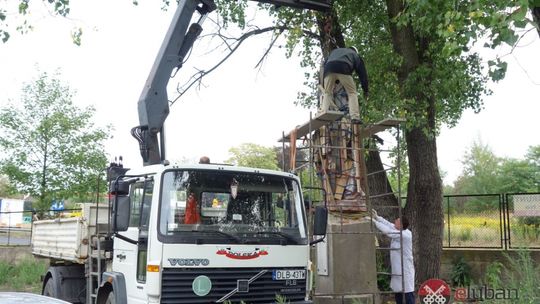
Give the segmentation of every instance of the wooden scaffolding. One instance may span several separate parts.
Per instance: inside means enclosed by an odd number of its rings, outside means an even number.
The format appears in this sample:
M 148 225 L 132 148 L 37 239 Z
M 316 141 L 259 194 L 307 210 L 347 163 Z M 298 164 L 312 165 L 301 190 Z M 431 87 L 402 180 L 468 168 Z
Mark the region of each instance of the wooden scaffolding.
M 289 170 L 295 173 L 306 165 L 314 169 L 316 175 L 320 180 L 325 193 L 329 211 L 352 212 L 360 212 L 367 211 L 369 202 L 369 190 L 367 182 L 367 172 L 365 162 L 365 141 L 373 137 L 376 133 L 397 127 L 405 120 L 394 118 L 388 118 L 373 124 L 353 124 L 345 117 L 344 112 L 334 111 L 318 113 L 303 124 L 298 126 L 287 134 L 284 133 L 281 139 L 285 151 L 285 145 L 289 144 Z M 307 163 L 296 164 L 297 142 L 303 141 L 302 149 L 309 149 L 309 159 Z

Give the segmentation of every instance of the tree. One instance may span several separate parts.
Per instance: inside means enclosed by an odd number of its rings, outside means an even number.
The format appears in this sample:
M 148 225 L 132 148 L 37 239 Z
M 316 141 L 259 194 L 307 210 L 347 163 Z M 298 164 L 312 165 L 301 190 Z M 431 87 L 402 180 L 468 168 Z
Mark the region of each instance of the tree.
M 106 158 L 103 147 L 103 141 L 108 138 L 107 128 L 97 128 L 92 122 L 94 111 L 93 107 L 79 108 L 72 103 L 73 91 L 59 79 L 59 73 L 52 74 L 41 73 L 35 81 L 23 86 L 20 104 L 11 104 L 0 109 L 0 144 L 6 155 L 0 162 L 0 171 L 7 176 L 15 188 L 20 192 L 29 194 L 38 199 L 38 208 L 47 209 L 51 199 L 56 198 L 60 199 L 69 198 L 90 199 L 96 191 L 97 180 L 106 166 Z
M 468 194 L 482 194 L 497 193 L 500 189 L 498 179 L 498 174 L 499 168 L 502 162 L 502 159 L 496 156 L 488 145 L 481 142 L 481 140 L 476 140 L 465 154 L 462 161 L 463 167 L 463 172 L 461 176 L 463 181 L 461 181 L 462 185 L 458 188 L 461 193 Z
M 535 174 L 534 172 L 533 180 L 535 181 L 536 185 L 536 190 L 532 190 L 535 191 L 540 192 L 540 145 L 535 145 L 537 146 L 531 146 L 528 151 L 526 158 L 529 163 L 534 169 Z
M 371 89 L 369 103 L 363 105 L 366 120 L 373 121 L 390 116 L 405 117 L 407 121 L 404 132 L 407 149 L 409 172 L 408 198 L 405 212 L 411 220 L 415 239 L 415 261 L 423 261 L 417 264 L 417 278 L 419 282 L 439 275 L 442 246 L 442 185 L 437 160 L 435 139 L 441 124 L 455 125 L 466 108 L 478 111 L 482 108 L 481 96 L 489 92 L 485 88 L 486 76 L 482 72 L 480 59 L 478 55 L 469 51 L 472 36 L 451 35 L 452 31 L 447 22 L 449 18 L 471 9 L 472 3 L 439 2 L 435 5 L 424 1 L 406 2 L 391 0 L 375 2 L 336 0 L 332 12 L 323 14 L 268 7 L 270 14 L 275 17 L 275 24 L 291 27 L 276 33 L 283 34 L 288 38 L 287 45 L 290 55 L 298 49 L 298 55 L 303 58 L 302 66 L 313 69 L 306 74 L 311 78 L 306 81 L 308 92 L 301 93 L 299 103 L 312 107 L 316 98 L 317 86 L 316 73 L 317 65 L 333 48 L 354 45 L 359 49 L 367 65 Z M 245 2 L 222 2 L 222 14 L 230 17 L 226 20 L 238 20 L 245 23 L 241 13 Z M 367 158 L 368 171 L 382 168 L 379 155 L 375 153 Z M 376 189 L 388 189 L 388 180 L 376 181 Z M 305 33 L 316 33 L 316 40 Z M 370 194 L 376 193 L 371 188 L 374 183 L 370 181 Z
M 24 34 L 33 28 L 27 17 L 30 13 L 30 3 L 35 3 L 28 0 L 21 0 L 19 1 L 15 1 L 3 2 L 0 6 L 0 38 L 4 44 L 9 40 L 12 29 L 13 23 L 16 22 L 16 31 Z M 64 17 L 68 16 L 70 12 L 69 4 L 69 0 L 43 0 L 44 5 L 50 8 L 51 15 L 56 15 Z M 72 35 L 74 43 L 80 44 L 80 36 L 82 33 L 79 29 L 73 31 Z
M 15 192 L 12 186 L 6 176 L 2 175 L 0 175 L 0 198 L 3 197 L 8 197 L 14 193 Z
M 291 54 L 297 45 L 301 44 L 299 55 L 304 59 L 302 66 L 313 67 L 333 48 L 352 44 L 361 49 L 366 60 L 374 94 L 367 106 L 367 116 L 372 119 L 392 115 L 406 117 L 408 121 L 405 133 L 410 174 L 406 212 L 412 220 L 412 227 L 415 234 L 415 250 L 417 261 L 421 260 L 417 270 L 419 281 L 438 276 L 442 233 L 441 181 L 437 162 L 435 137 L 441 124 L 455 125 L 464 109 L 479 111 L 482 107 L 481 96 L 486 93 L 485 80 L 478 55 L 470 52 L 470 45 L 482 37 L 490 35 L 492 43 L 488 43 L 488 47 L 494 47 L 503 42 L 513 45 L 517 43 L 516 34 L 512 27 L 524 26 L 526 11 L 537 7 L 537 1 L 441 1 L 437 2 L 388 0 L 372 2 L 345 0 L 334 0 L 334 11 L 327 14 L 296 11 L 264 5 L 276 19 L 275 37 L 284 33 L 289 38 L 287 44 Z M 225 22 L 237 22 L 243 27 L 246 23 L 244 12 L 246 1 L 222 1 L 217 1 Z M 490 75 L 494 80 L 504 77 L 505 63 L 495 59 L 490 64 Z M 312 91 L 301 95 L 303 104 L 312 105 L 316 86 L 310 78 L 306 81 Z M 378 156 L 367 158 L 377 164 Z M 383 187 L 388 181 L 381 181 Z
M 527 159 L 523 160 L 508 158 L 503 160 L 498 173 L 498 179 L 499 191 L 502 193 L 514 193 L 537 192 L 540 190 L 540 181 L 538 178 L 540 175 L 540 171 L 531 164 Z
M 476 140 L 471 146 L 468 151 L 464 154 L 462 162 L 463 166 L 463 171 L 454 184 L 453 194 L 479 194 L 502 193 L 535 192 L 539 190 L 539 186 L 540 166 L 538 166 L 538 146 L 530 146 L 525 159 L 503 158 L 497 156 L 487 144 L 483 144 L 480 140 Z M 491 205 L 483 207 L 494 207 Z
M 229 149 L 230 158 L 225 162 L 230 163 L 235 165 L 248 167 L 268 169 L 275 170 L 279 170 L 277 163 L 276 154 L 273 148 L 269 147 L 266 147 L 251 143 L 244 143 L 237 147 L 233 147 Z
M 278 164 L 279 170 L 290 172 L 295 168 L 290 168 L 290 153 L 291 151 L 289 146 L 281 147 L 282 146 L 277 146 L 272 148 L 275 152 Z M 308 152 L 307 147 L 298 147 L 296 151 L 296 158 L 295 160 L 297 168 L 305 164 L 308 160 Z

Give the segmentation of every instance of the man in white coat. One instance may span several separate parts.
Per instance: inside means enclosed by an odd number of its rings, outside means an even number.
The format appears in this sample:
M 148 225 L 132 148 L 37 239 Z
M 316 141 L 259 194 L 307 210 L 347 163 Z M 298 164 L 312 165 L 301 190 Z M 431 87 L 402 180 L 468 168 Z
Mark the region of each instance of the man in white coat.
M 408 229 L 409 223 L 406 217 L 398 218 L 392 223 L 377 214 L 376 210 L 372 210 L 373 214 L 372 219 L 378 230 L 379 230 L 387 236 L 391 238 L 391 244 L 390 257 L 392 273 L 390 287 L 395 293 L 395 299 L 397 304 L 403 304 L 403 299 L 405 299 L 405 304 L 415 304 L 414 289 L 415 270 L 414 266 L 412 246 L 412 232 Z M 402 269 L 401 261 L 403 261 L 403 269 L 404 273 L 403 280 L 401 275 Z M 403 257 L 401 259 L 401 253 L 403 253 Z M 400 229 L 402 232 L 400 238 Z

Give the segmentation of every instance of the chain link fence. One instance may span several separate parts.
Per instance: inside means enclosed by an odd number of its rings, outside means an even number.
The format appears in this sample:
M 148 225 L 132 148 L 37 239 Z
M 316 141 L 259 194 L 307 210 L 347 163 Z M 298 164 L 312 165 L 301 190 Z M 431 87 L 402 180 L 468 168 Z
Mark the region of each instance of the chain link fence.
M 505 210 L 508 244 L 508 248 L 540 248 L 540 193 L 518 193 L 514 194 L 505 194 L 506 210 Z
M 503 248 L 504 244 L 504 231 L 503 206 L 502 195 L 498 194 L 487 194 L 483 195 L 445 195 L 443 201 L 444 206 L 445 222 L 443 242 L 443 247 L 450 248 Z
M 444 227 L 443 248 L 492 248 L 507 249 L 523 248 L 540 249 L 540 193 L 515 193 L 513 194 L 447 195 L 443 197 L 444 221 Z M 30 246 L 32 221 L 36 218 L 36 213 L 32 211 L 20 211 L 16 212 L 0 212 L 0 245 L 21 246 Z M 81 209 L 68 209 L 60 212 L 56 210 L 50 210 L 42 212 L 46 218 L 77 216 Z

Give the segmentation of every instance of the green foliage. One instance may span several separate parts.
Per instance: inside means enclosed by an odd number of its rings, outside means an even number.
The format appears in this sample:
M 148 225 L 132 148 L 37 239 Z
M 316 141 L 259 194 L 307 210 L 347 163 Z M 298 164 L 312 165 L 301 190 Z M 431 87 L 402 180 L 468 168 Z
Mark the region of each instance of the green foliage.
M 535 192 L 540 191 L 540 180 L 539 151 L 540 146 L 530 146 L 528 152 L 524 159 L 501 158 L 495 155 L 489 146 L 478 140 L 473 143 L 469 150 L 465 154 L 462 161 L 463 167 L 463 172 L 454 183 L 452 194 L 473 194 L 506 193 Z M 496 202 L 487 204 L 493 208 Z M 478 203 L 482 206 L 482 201 Z
M 390 284 L 391 276 L 384 274 L 377 274 L 377 286 L 380 291 L 389 291 L 390 289 Z M 380 251 L 376 253 L 376 268 L 378 273 L 382 272 L 389 273 L 390 273 L 390 269 L 384 262 L 384 257 L 383 255 Z
M 484 42 L 484 47 L 495 48 L 503 44 L 515 46 L 519 40 L 519 31 L 528 25 L 539 26 L 527 16 L 527 12 L 540 5 L 536 1 L 518 0 L 481 0 L 472 2 L 468 1 L 440 1 L 435 4 L 427 1 L 416 0 L 407 2 L 406 10 L 399 17 L 397 21 L 400 25 L 411 24 L 420 35 L 434 36 L 445 39 L 442 51 L 445 56 L 459 56 L 464 53 L 470 51 L 472 45 L 479 42 Z M 507 63 L 496 58 L 489 61 L 489 75 L 492 80 L 496 81 L 504 78 L 507 67 Z
M 488 304 L 529 304 L 538 303 L 540 296 L 540 272 L 540 268 L 535 263 L 531 257 L 529 251 L 521 249 L 514 253 L 505 253 L 505 260 L 504 266 L 500 263 L 490 269 L 491 264 L 486 275 L 486 280 L 495 288 L 499 287 L 508 290 L 517 290 L 518 299 L 503 300 L 499 299 L 481 302 Z
M 504 193 L 531 192 L 540 191 L 540 179 L 538 179 L 540 172 L 540 168 L 534 167 L 529 160 L 520 160 L 508 158 L 509 159 L 504 159 L 497 172 L 499 191 Z
M 33 28 L 28 19 L 29 15 L 32 10 L 30 6 L 38 1 L 20 0 L 19 2 L 13 1 L 5 1 L 0 4 L 0 36 L 4 44 L 10 39 L 10 23 L 16 22 L 15 29 L 23 35 Z M 66 17 L 70 14 L 70 6 L 69 0 L 42 0 L 41 2 L 35 5 L 43 5 L 47 7 L 51 15 Z M 80 35 L 79 38 L 79 45 L 80 43 Z M 74 43 L 77 43 L 74 38 Z
M 379 3 L 345 0 L 335 0 L 334 8 L 347 45 L 353 45 L 358 48 L 367 66 L 370 81 L 371 93 L 369 102 L 362 105 L 363 111 L 367 121 L 375 121 L 383 117 L 394 116 L 407 118 L 408 127 L 425 126 L 427 122 L 427 102 L 411 97 L 421 95 L 436 102 L 437 127 L 444 122 L 450 125 L 456 124 L 465 108 L 478 111 L 482 108 L 481 95 L 489 93 L 485 87 L 486 77 L 482 72 L 479 55 L 472 53 L 445 53 L 447 46 L 447 37 L 435 34 L 446 20 L 438 15 L 447 11 L 449 4 L 431 5 L 424 4 L 422 8 L 411 9 L 411 6 L 420 5 L 419 0 L 408 3 L 407 19 L 422 18 L 418 42 L 421 54 L 426 60 L 400 84 L 402 58 L 395 53 L 390 31 L 387 9 L 383 3 Z M 307 107 L 313 107 L 317 98 L 317 85 L 318 67 L 325 47 L 317 37 L 322 34 L 318 22 L 324 17 L 319 13 L 284 8 L 276 9 L 265 6 L 277 25 L 285 25 L 289 28 L 283 34 L 287 39 L 286 47 L 290 56 L 295 55 L 302 58 L 301 66 L 306 68 L 306 91 L 299 93 L 298 103 Z M 234 7 L 227 11 L 227 4 L 220 10 L 224 20 L 243 19 L 238 16 L 238 6 L 246 1 L 235 2 Z M 468 41 L 462 40 L 459 45 L 460 49 L 467 49 Z
M 0 197 L 8 197 L 11 195 L 16 193 L 16 191 L 10 183 L 7 177 L 2 175 L 0 175 Z
M 246 18 L 244 12 L 247 6 L 247 1 L 236 1 L 220 0 L 216 0 L 217 9 L 219 14 L 222 19 L 221 20 L 222 25 L 226 28 L 231 23 L 238 25 L 242 29 L 246 26 Z
M 499 189 L 497 176 L 497 172 L 502 160 L 494 154 L 489 146 L 481 142 L 481 140 L 476 140 L 462 158 L 463 172 L 461 176 L 459 176 L 454 185 L 455 193 L 472 194 L 478 194 L 497 193 Z
M 399 153 L 401 154 L 399 158 L 400 161 L 399 166 L 399 173 L 398 170 L 398 155 L 397 146 L 393 148 L 393 150 L 389 155 L 392 160 L 392 165 L 397 167 L 396 169 L 390 170 L 387 173 L 388 180 L 391 186 L 392 192 L 398 192 L 398 189 L 401 190 L 401 197 L 407 197 L 407 186 L 409 182 L 409 167 L 407 159 L 407 153 L 405 140 L 402 139 L 400 150 Z M 400 181 L 399 188 L 398 187 L 398 180 Z M 398 179 L 398 173 L 400 174 Z
M 458 235 L 458 240 L 462 242 L 466 242 L 472 240 L 472 229 L 467 227 L 464 228 L 459 230 Z
M 47 269 L 48 265 L 46 261 L 33 259 L 24 259 L 24 260 L 17 262 L 0 261 L 0 290 L 22 291 L 39 292 L 41 284 L 41 277 Z
M 73 94 L 69 87 L 61 82 L 58 73 L 51 75 L 42 72 L 35 81 L 24 86 L 20 102 L 10 104 L 0 109 L 0 147 L 4 150 L 6 157 L 0 161 L 0 172 L 7 176 L 14 187 L 20 192 L 27 193 L 39 200 L 38 209 L 48 209 L 51 199 L 78 198 L 82 200 L 95 196 L 97 178 L 106 166 L 106 158 L 102 142 L 108 138 L 108 128 L 100 128 L 93 125 L 92 118 L 95 110 L 91 107 L 79 108 L 72 103 Z
M 82 28 L 78 27 L 72 30 L 71 35 L 73 43 L 80 47 L 81 44 L 81 40 L 83 32 L 82 33 Z
M 471 268 L 466 262 L 463 256 L 461 256 L 454 260 L 452 268 L 451 276 L 451 280 L 452 286 L 459 287 L 466 287 L 470 286 L 471 282 Z
M 251 143 L 244 143 L 237 147 L 233 147 L 229 149 L 229 153 L 230 157 L 226 162 L 231 163 L 235 165 L 248 167 L 268 169 L 275 170 L 279 170 L 277 163 L 276 154 L 273 148 L 267 147 L 262 146 Z
M 540 217 L 535 217 L 531 216 L 529 217 L 519 217 L 517 221 L 517 225 L 513 225 L 513 228 L 521 240 L 527 242 L 527 241 L 532 242 L 540 240 Z
M 504 265 L 500 262 L 498 261 L 494 261 L 488 265 L 485 275 L 485 283 L 491 288 L 499 288 L 503 286 L 503 284 L 501 278 L 502 273 Z
M 290 156 L 291 152 L 289 146 L 281 147 L 283 146 L 275 146 L 273 148 L 275 152 L 278 163 L 279 169 L 283 171 L 290 172 L 302 165 L 308 160 L 308 152 L 306 147 L 298 147 L 296 151 L 296 168 L 290 168 Z
M 288 304 L 291 302 L 287 300 L 286 296 L 281 295 L 277 294 L 276 295 L 276 303 L 279 304 Z
M 275 301 L 276 299 L 276 304 L 287 304 L 291 302 L 287 300 L 286 297 L 278 294 L 276 294 Z M 232 304 L 232 302 L 228 300 L 223 303 L 227 304 Z M 241 300 L 240 304 L 246 304 L 246 302 L 242 301 Z

